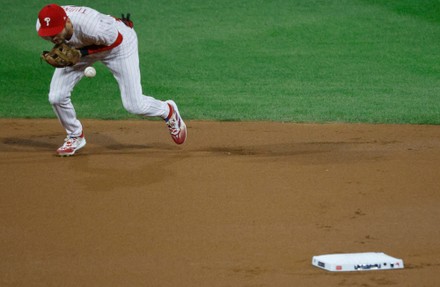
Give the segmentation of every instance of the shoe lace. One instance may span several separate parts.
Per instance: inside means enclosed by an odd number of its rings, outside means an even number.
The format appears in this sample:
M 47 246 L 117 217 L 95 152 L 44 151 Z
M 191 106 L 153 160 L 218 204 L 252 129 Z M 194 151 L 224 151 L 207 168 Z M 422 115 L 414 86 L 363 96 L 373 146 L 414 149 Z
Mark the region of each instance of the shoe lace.
M 73 145 L 78 139 L 77 137 L 71 137 L 69 136 L 65 138 L 64 142 L 63 147 L 68 147 Z
M 173 117 L 166 122 L 166 123 L 171 134 L 174 135 L 178 135 L 179 131 L 180 131 L 179 122 L 175 117 Z

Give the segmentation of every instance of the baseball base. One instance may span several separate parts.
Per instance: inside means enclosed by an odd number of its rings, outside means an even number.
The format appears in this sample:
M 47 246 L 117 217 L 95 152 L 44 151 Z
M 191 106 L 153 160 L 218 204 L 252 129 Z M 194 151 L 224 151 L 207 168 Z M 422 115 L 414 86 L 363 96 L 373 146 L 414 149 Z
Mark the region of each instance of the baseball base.
M 336 254 L 331 254 L 316 256 L 312 257 L 312 264 L 317 267 L 330 271 L 356 271 L 400 269 L 405 268 L 402 260 L 387 255 L 379 252 L 367 252 L 365 253 L 358 253 Z

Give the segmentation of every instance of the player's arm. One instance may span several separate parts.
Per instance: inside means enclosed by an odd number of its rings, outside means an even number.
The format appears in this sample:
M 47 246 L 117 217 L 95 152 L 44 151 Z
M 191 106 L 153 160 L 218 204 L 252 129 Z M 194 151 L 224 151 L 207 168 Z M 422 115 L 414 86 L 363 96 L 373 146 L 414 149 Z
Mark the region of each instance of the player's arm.
M 78 50 L 81 52 L 81 56 L 85 56 L 93 54 L 100 52 L 107 51 L 112 49 L 118 46 L 122 43 L 123 39 L 123 35 L 118 32 L 117 38 L 116 39 L 112 44 L 108 45 L 92 45 L 81 48 Z
M 82 56 L 85 56 L 113 49 L 120 45 L 123 41 L 123 37 L 116 27 L 115 23 L 115 19 L 111 17 L 106 16 L 99 19 L 98 24 L 93 27 L 89 27 L 87 33 L 94 44 L 92 45 L 83 47 L 79 49 Z

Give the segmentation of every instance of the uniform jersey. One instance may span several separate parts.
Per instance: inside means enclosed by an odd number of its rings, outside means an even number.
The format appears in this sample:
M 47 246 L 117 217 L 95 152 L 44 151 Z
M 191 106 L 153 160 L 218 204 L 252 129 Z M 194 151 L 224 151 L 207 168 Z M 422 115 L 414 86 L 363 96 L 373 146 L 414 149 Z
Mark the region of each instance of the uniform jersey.
M 74 32 L 71 39 L 66 42 L 70 45 L 76 48 L 80 48 L 92 45 L 100 45 L 111 46 L 116 40 L 119 33 L 116 27 L 116 18 L 100 13 L 93 9 L 84 7 L 70 6 L 62 6 L 74 26 Z

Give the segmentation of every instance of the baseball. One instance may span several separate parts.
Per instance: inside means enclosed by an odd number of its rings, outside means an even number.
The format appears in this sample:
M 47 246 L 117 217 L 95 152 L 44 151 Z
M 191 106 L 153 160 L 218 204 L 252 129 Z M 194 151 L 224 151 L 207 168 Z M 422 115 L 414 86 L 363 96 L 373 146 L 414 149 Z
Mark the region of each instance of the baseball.
M 91 67 L 87 67 L 84 71 L 84 75 L 87 77 L 91 78 L 95 76 L 96 75 L 96 71 L 95 68 Z

